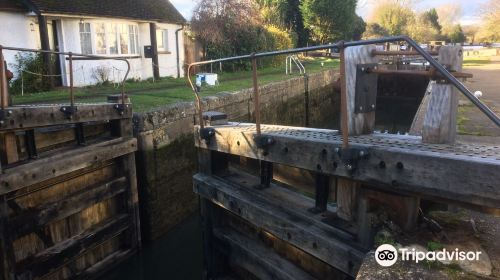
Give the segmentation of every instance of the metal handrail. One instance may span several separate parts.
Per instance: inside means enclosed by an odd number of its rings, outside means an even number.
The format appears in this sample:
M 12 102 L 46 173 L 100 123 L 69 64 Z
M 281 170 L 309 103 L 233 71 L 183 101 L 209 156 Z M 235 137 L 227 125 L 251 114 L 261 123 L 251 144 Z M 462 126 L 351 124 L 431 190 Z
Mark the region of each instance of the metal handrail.
M 47 53 L 50 54 L 63 55 L 68 57 L 69 63 L 69 73 L 70 87 L 69 85 L 70 93 L 70 101 L 71 107 L 74 107 L 75 102 L 74 98 L 73 71 L 73 57 L 82 57 L 89 58 L 92 60 L 114 60 L 121 61 L 125 62 L 127 66 L 127 70 L 121 83 L 121 92 L 122 106 L 126 105 L 125 104 L 125 83 L 127 79 L 131 67 L 129 62 L 127 59 L 119 57 L 93 55 L 77 53 L 69 52 L 64 52 L 48 50 L 32 49 L 27 48 L 9 47 L 4 46 L 0 45 L 0 56 L 2 69 L 0 69 L 1 76 L 0 77 L 1 86 L 0 90 L 1 106 L 0 106 L 2 110 L 5 109 L 8 97 L 6 92 L 4 92 L 4 87 L 3 83 L 5 74 L 4 72 L 3 57 L 3 50 L 6 50 L 24 52 Z
M 410 45 L 417 53 L 430 63 L 441 76 L 452 84 L 490 119 L 500 128 L 500 118 L 487 106 L 482 102 L 443 66 L 428 53 L 424 50 L 413 40 L 407 36 L 395 36 L 382 38 L 347 42 L 341 41 L 337 43 L 324 45 L 291 49 L 258 53 L 198 62 L 192 63 L 188 65 L 187 77 L 188 82 L 192 89 L 196 99 L 196 108 L 198 112 L 198 116 L 200 121 L 200 128 L 204 127 L 202 116 L 202 102 L 199 94 L 191 79 L 191 68 L 198 66 L 205 65 L 213 63 L 217 63 L 248 59 L 252 60 L 254 83 L 254 95 L 257 135 L 260 135 L 260 108 L 258 87 L 257 82 L 256 63 L 256 59 L 260 58 L 298 53 L 312 51 L 330 49 L 338 49 L 340 52 L 341 68 L 344 68 L 344 63 L 343 50 L 348 47 L 404 41 Z M 342 73 L 345 69 L 341 69 L 341 81 L 344 81 L 344 86 L 341 87 L 342 91 L 345 91 L 345 74 Z M 346 120 L 347 104 L 345 104 L 345 108 L 341 108 L 343 112 L 343 120 Z M 343 128 L 344 139 L 348 135 L 347 128 Z
M 299 70 L 300 75 L 301 74 L 305 74 L 306 73 L 306 69 L 305 68 L 298 58 L 294 55 L 289 55 L 291 56 L 287 56 L 286 61 L 286 75 L 292 74 L 293 70 L 293 68 L 292 61 L 293 61 Z

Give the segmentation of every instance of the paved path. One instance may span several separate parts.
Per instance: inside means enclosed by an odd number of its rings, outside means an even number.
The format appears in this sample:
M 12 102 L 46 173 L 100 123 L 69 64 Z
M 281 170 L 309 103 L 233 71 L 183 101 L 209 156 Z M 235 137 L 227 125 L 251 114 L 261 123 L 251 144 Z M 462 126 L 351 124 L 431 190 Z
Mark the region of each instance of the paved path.
M 479 66 L 468 67 L 463 71 L 474 74 L 474 78 L 468 80 L 465 84 L 473 93 L 478 90 L 483 93 L 481 100 L 487 104 L 497 115 L 500 115 L 500 57 L 495 57 L 490 64 Z M 459 109 L 459 125 L 461 133 L 471 134 L 468 136 L 462 136 L 461 139 L 484 142 L 495 144 L 500 144 L 500 129 L 494 124 L 480 111 L 463 97 L 460 97 L 462 106 Z M 473 136 L 488 136 L 486 137 L 470 137 Z

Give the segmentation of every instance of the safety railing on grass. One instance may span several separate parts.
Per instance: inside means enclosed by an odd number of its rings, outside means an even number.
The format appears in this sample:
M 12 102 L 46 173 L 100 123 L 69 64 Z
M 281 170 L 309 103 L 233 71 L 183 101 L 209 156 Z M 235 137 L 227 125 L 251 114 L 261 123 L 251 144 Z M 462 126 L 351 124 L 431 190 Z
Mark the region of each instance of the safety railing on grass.
M 257 59 L 281 55 L 287 55 L 311 51 L 331 49 L 336 49 L 340 54 L 341 104 L 341 129 L 344 147 L 348 147 L 348 140 L 347 105 L 347 99 L 345 69 L 345 63 L 344 50 L 348 47 L 395 42 L 405 42 L 414 50 L 407 53 L 410 55 L 421 55 L 434 68 L 433 70 L 443 78 L 452 84 L 482 112 L 500 128 L 500 118 L 487 106 L 482 102 L 469 90 L 451 73 L 435 59 L 431 56 L 436 53 L 428 53 L 423 49 L 413 40 L 407 36 L 395 36 L 383 38 L 348 42 L 343 41 L 333 44 L 315 46 L 251 54 L 205 61 L 192 63 L 188 67 L 187 76 L 188 82 L 196 98 L 196 107 L 201 129 L 204 125 L 202 119 L 203 110 L 201 97 L 191 78 L 191 70 L 193 67 L 210 64 L 250 59 L 252 64 L 255 116 L 257 137 L 261 135 L 260 101 L 258 88 L 257 65 Z M 383 52 L 382 54 L 387 54 L 387 52 Z M 377 55 L 376 51 L 373 55 Z
M 114 60 L 126 62 L 127 69 L 121 84 L 121 105 L 125 107 L 125 90 L 124 86 L 130 71 L 130 64 L 128 60 L 122 57 L 102 56 L 68 52 L 63 52 L 24 48 L 9 47 L 0 45 L 0 106 L 2 110 L 9 106 L 9 99 L 5 77 L 6 77 L 3 52 L 5 50 L 23 52 L 27 52 L 49 54 L 62 55 L 68 60 L 69 68 L 69 95 L 71 108 L 75 107 L 74 85 L 73 76 L 74 73 L 73 68 L 73 62 L 76 58 L 88 60 Z

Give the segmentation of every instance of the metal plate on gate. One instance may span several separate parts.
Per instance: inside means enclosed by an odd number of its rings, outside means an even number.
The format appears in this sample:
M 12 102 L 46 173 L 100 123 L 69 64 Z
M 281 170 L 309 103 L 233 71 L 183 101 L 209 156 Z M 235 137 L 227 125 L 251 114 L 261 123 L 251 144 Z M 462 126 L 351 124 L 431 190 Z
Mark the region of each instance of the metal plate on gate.
M 376 110 L 377 84 L 378 86 L 378 74 L 369 72 L 369 69 L 372 69 L 378 67 L 378 64 L 375 63 L 371 64 L 358 64 L 356 74 L 355 104 L 355 113 L 366 113 L 371 112 Z

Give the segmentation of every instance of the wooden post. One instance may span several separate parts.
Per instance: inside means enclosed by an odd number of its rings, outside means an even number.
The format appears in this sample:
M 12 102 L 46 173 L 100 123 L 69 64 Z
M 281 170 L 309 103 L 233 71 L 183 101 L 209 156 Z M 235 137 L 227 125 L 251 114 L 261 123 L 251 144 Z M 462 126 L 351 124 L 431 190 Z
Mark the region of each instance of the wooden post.
M 46 51 L 50 51 L 50 45 L 47 21 L 45 16 L 40 15 L 38 16 L 39 28 L 39 33 L 40 37 L 41 49 Z M 54 71 L 53 70 L 53 66 L 51 62 L 51 53 L 42 53 L 43 66 L 44 70 L 44 74 L 52 75 Z M 54 87 L 54 80 L 52 76 L 42 77 L 43 82 L 46 89 Z
M 151 45 L 153 52 L 152 56 L 153 70 L 153 76 L 155 80 L 159 79 L 160 77 L 159 68 L 158 51 L 158 47 L 156 34 L 156 30 L 157 28 L 155 23 L 150 23 L 150 35 Z
M 372 51 L 377 48 L 373 45 L 364 46 L 350 47 L 345 49 L 345 83 L 347 99 L 347 103 L 348 129 L 349 135 L 359 135 L 372 133 L 375 125 L 375 112 L 361 113 L 355 113 L 355 98 L 356 86 L 357 64 L 363 64 L 378 63 L 378 58 L 371 55 Z M 353 220 L 355 216 L 356 202 L 356 197 L 360 184 L 351 180 L 342 178 L 338 178 L 337 183 L 337 214 L 339 218 L 349 221 Z
M 218 270 L 220 270 L 220 260 L 217 259 L 214 247 L 214 226 L 217 222 L 215 216 L 215 205 L 209 200 L 205 198 L 200 198 L 200 213 L 202 220 L 203 255 L 203 261 L 204 269 L 202 279 L 217 279 Z M 228 168 L 228 162 L 226 154 L 215 152 L 205 149 L 198 148 L 198 160 L 199 172 L 209 175 L 219 174 Z
M 9 164 L 18 161 L 19 159 L 17 148 L 16 136 L 14 132 L 7 132 L 0 136 L 1 145 L 0 149 L 2 153 L 3 160 L 5 164 Z M 0 48 L 0 82 L 1 108 L 4 109 L 10 105 L 8 89 L 8 84 L 6 72 L 6 66 L 4 62 L 3 51 Z
M 350 47 L 345 49 L 345 68 L 346 80 L 347 102 L 348 125 L 349 135 L 358 135 L 369 134 L 373 132 L 375 125 L 375 111 L 366 113 L 355 113 L 355 98 L 356 86 L 357 64 L 365 64 L 378 63 L 379 59 L 371 55 L 372 51 L 377 48 L 373 45 Z
M 432 86 L 429 103 L 425 115 L 424 122 L 422 128 L 422 141 L 425 143 L 432 143 L 436 144 L 443 143 L 454 143 L 456 136 L 456 122 L 458 107 L 458 93 L 456 88 L 446 81 L 431 81 Z M 443 65 L 450 71 L 462 71 L 463 54 L 461 46 L 442 46 L 439 51 L 439 62 Z

